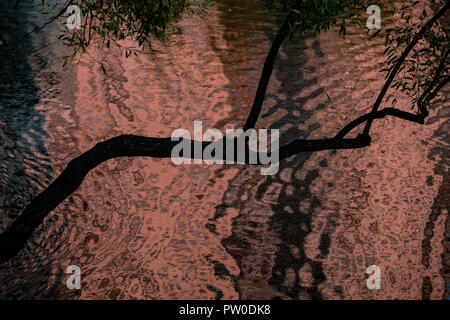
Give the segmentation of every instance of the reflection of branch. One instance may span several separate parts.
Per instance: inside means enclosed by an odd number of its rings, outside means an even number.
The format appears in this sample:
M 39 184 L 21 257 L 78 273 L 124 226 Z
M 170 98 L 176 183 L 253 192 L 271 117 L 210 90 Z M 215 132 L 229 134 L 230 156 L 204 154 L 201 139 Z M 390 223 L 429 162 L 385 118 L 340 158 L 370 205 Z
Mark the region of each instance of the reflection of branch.
M 396 63 L 384 85 L 378 96 L 376 101 L 372 108 L 372 113 L 376 113 L 385 95 L 401 66 L 406 58 L 417 43 L 421 39 L 425 33 L 450 7 L 450 1 L 447 0 L 445 5 L 426 23 L 414 37 L 412 41 L 408 45 Z M 368 120 L 362 133 L 368 137 L 370 130 L 372 124 L 372 120 Z

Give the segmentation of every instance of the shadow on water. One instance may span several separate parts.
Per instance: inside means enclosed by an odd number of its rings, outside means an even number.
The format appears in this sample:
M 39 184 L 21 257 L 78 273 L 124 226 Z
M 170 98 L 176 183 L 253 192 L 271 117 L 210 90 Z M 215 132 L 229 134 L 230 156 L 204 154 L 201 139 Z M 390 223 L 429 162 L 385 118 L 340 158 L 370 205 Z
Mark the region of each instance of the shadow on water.
M 239 210 L 238 216 L 234 219 L 232 234 L 222 242 L 227 251 L 235 258 L 242 272 L 236 281 L 236 288 L 242 299 L 298 298 L 319 299 L 323 298 L 318 287 L 325 279 L 322 263 L 307 257 L 304 246 L 306 238 L 310 232 L 314 211 L 321 206 L 320 200 L 311 194 L 309 185 L 318 177 L 318 169 L 308 170 L 303 177 L 297 173 L 310 157 L 312 153 L 301 153 L 286 161 L 281 162 L 278 174 L 266 177 L 254 184 L 252 180 L 252 169 L 243 169 L 229 184 L 229 188 L 224 196 L 224 203 L 216 210 L 216 218 L 225 215 L 228 208 L 232 207 Z M 279 8 L 268 8 L 266 2 L 226 1 L 220 3 L 219 8 L 222 13 L 221 22 L 225 27 L 225 40 L 230 43 L 228 51 L 221 54 L 227 76 L 230 81 L 230 104 L 234 107 L 233 114 L 244 118 L 248 114 L 268 47 L 262 46 L 262 42 L 269 44 L 285 15 Z M 274 67 L 273 77 L 280 82 L 275 92 L 267 94 L 266 101 L 271 100 L 271 108 L 264 107 L 259 123 L 268 122 L 271 129 L 280 129 L 281 146 L 295 138 L 305 138 L 320 125 L 314 124 L 301 131 L 298 126 L 311 118 L 316 110 L 307 110 L 302 107 L 305 103 L 323 93 L 323 89 L 319 88 L 304 96 L 299 96 L 300 91 L 317 84 L 317 79 L 305 76 L 301 71 L 306 63 L 304 42 L 294 38 L 290 41 L 286 41 Z M 322 254 L 327 256 L 329 247 L 329 235 L 324 233 L 321 240 L 320 249 Z M 308 285 L 303 285 L 299 275 L 299 269 L 309 269 L 311 279 Z M 323 56 L 318 41 L 313 44 L 313 52 L 319 57 Z M 290 173 L 289 182 L 279 174 L 288 168 L 295 168 Z M 280 192 L 276 199 L 268 200 L 275 189 Z M 281 111 L 284 113 L 274 121 L 268 119 Z M 245 192 L 251 195 L 256 188 L 255 193 L 247 200 L 242 199 Z M 323 167 L 328 166 L 325 158 L 319 165 Z M 323 109 L 324 105 L 318 104 L 315 109 Z M 257 203 L 269 203 L 265 207 Z M 245 96 L 249 101 L 242 101 Z M 300 205 L 307 202 L 307 207 Z
M 40 104 L 39 88 L 36 84 L 33 67 L 31 64 L 33 51 L 32 40 L 26 31 L 34 26 L 29 19 L 32 8 L 32 3 L 23 3 L 19 7 L 14 6 L 14 2 L 2 0 L 0 4 L 0 38 L 1 42 L 0 77 L 0 232 L 4 231 L 19 215 L 32 198 L 46 185 L 50 182 L 53 173 L 50 157 L 45 147 L 45 141 L 50 138 L 44 128 L 45 116 L 35 108 Z M 2 265 L 0 269 L 0 298 L 5 299 L 24 298 L 51 297 L 52 287 L 47 285 L 51 272 L 50 262 L 45 262 L 46 256 L 34 249 L 36 245 L 35 240 L 30 240 L 25 249 L 21 251 L 18 255 Z
M 349 290 L 339 282 L 335 282 L 329 268 L 336 254 L 334 242 L 340 241 L 348 209 L 344 206 L 355 201 L 355 207 L 373 208 L 363 200 L 337 201 L 328 196 L 338 187 L 338 179 L 346 172 L 338 167 L 346 165 L 334 150 L 321 153 L 302 153 L 280 162 L 279 174 L 263 177 L 253 168 L 242 169 L 230 182 L 221 204 L 216 210 L 215 217 L 207 226 L 214 232 L 215 220 L 230 213 L 238 213 L 233 220 L 232 234 L 221 242 L 240 267 L 240 275 L 233 279 L 241 299 L 322 299 L 332 297 L 344 299 Z M 338 100 L 339 110 L 343 115 L 351 106 L 351 96 L 342 89 L 344 82 L 335 74 L 343 74 L 347 71 L 332 65 L 334 57 L 325 41 L 302 42 L 294 37 L 291 41 L 286 41 L 276 61 L 269 90 L 257 128 L 280 129 L 281 145 L 295 138 L 304 138 L 319 133 L 329 137 L 337 129 L 328 125 L 338 117 L 323 103 L 328 95 L 325 90 L 335 90 L 335 96 L 341 95 L 344 99 Z M 280 21 L 277 13 L 273 14 L 257 1 L 242 1 L 238 4 L 232 0 L 222 2 L 219 7 L 222 13 L 221 22 L 225 27 L 224 36 L 230 49 L 221 52 L 225 73 L 230 81 L 229 101 L 242 124 L 249 111 L 267 50 Z M 448 174 L 439 168 L 435 175 L 447 175 L 434 203 L 425 230 L 422 257 L 424 267 L 429 267 L 432 256 L 433 231 L 440 217 L 448 206 Z M 350 56 L 365 55 L 365 64 L 373 58 L 365 50 L 376 44 L 366 44 L 362 46 L 357 41 L 350 40 L 340 48 Z M 363 62 L 357 60 L 345 62 L 349 77 L 365 72 Z M 449 254 L 446 249 L 442 257 L 442 274 L 448 291 Z M 427 276 L 423 281 L 422 298 L 429 298 L 432 292 L 431 278 Z M 370 95 L 358 97 L 359 102 L 371 101 L 371 96 L 376 90 L 376 86 L 357 89 Z M 448 148 L 444 145 L 434 152 L 443 156 L 442 167 L 447 168 L 448 156 L 444 154 Z M 443 132 L 449 127 L 447 122 L 436 135 L 447 141 Z M 448 245 L 448 219 L 442 247 Z M 447 110 L 436 116 L 436 120 L 448 118 Z M 335 172 L 329 177 L 320 174 L 329 170 Z M 230 274 L 222 266 L 219 274 L 224 275 Z M 350 255 L 356 256 L 357 252 L 352 247 Z M 346 187 L 342 194 L 346 192 L 353 192 L 351 188 Z M 429 176 L 427 184 L 432 184 L 433 177 Z M 358 159 L 359 155 L 355 153 L 351 159 Z M 367 289 L 362 284 L 361 295 Z M 231 116 L 227 121 L 234 122 L 235 118 Z M 317 159 L 312 165 L 310 158 Z M 322 80 L 329 76 L 329 82 Z M 381 236 L 376 230 L 374 236 Z M 382 166 L 380 170 L 390 170 Z
M 431 160 L 441 159 L 434 169 L 436 176 L 442 176 L 443 180 L 434 201 L 424 229 L 424 235 L 422 241 L 422 262 L 424 269 L 430 268 L 434 249 L 432 244 L 433 238 L 437 235 L 435 229 L 439 218 L 447 212 L 447 216 L 444 225 L 444 235 L 442 241 L 443 252 L 441 253 L 442 265 L 440 272 L 444 281 L 444 289 L 443 300 L 450 300 L 450 216 L 447 211 L 450 206 L 450 200 L 449 196 L 450 190 L 450 153 L 447 146 L 438 144 L 431 149 L 427 157 Z M 434 133 L 433 138 L 441 138 L 441 141 L 450 141 L 450 127 L 449 112 L 448 108 L 444 108 L 439 111 L 436 117 L 428 120 L 428 124 L 442 119 L 446 119 Z M 430 300 L 433 289 L 431 277 L 424 275 L 422 286 L 422 300 Z M 436 177 L 428 176 L 426 182 L 429 185 L 433 185 Z M 447 97 L 443 102 L 448 104 L 448 89 L 444 96 Z
M 310 157 L 312 153 L 301 153 L 289 160 L 281 162 L 279 172 L 280 174 L 284 169 L 295 168 L 289 174 L 289 178 L 283 177 L 279 174 L 267 177 L 266 181 L 260 185 L 256 195 L 259 200 L 266 194 L 268 187 L 275 183 L 281 185 L 280 193 L 276 203 L 271 205 L 273 213 L 270 220 L 271 227 L 275 230 L 280 240 L 276 254 L 269 284 L 288 297 L 295 299 L 304 298 L 321 299 L 322 297 L 318 287 L 325 279 L 322 263 L 307 256 L 305 250 L 305 239 L 311 232 L 313 219 L 315 210 L 321 206 L 320 200 L 311 193 L 310 186 L 319 175 L 318 169 L 308 170 L 304 176 L 298 176 L 297 171 L 302 170 L 305 163 Z M 316 105 L 314 110 L 307 110 L 302 107 L 306 102 L 316 97 L 324 92 L 321 87 L 313 91 L 308 95 L 299 97 L 298 93 L 304 89 L 316 84 L 318 79 L 306 79 L 301 69 L 307 63 L 304 52 L 306 48 L 303 41 L 293 41 L 285 43 L 283 48 L 286 55 L 280 58 L 274 73 L 281 83 L 278 91 L 285 94 L 284 99 L 269 94 L 268 98 L 273 98 L 277 102 L 261 118 L 267 117 L 281 109 L 287 113 L 271 124 L 270 129 L 283 128 L 287 130 L 282 130 L 281 146 L 298 137 L 306 138 L 320 125 L 315 123 L 302 130 L 298 129 L 298 124 L 303 124 L 314 115 L 315 111 L 326 107 L 321 104 Z M 327 256 L 330 243 L 329 235 L 323 233 L 319 247 L 322 255 Z M 300 270 L 307 266 L 310 271 L 312 279 L 307 286 L 301 285 Z M 315 54 L 319 57 L 323 56 L 317 41 L 313 45 Z M 323 159 L 319 164 L 322 168 L 327 166 L 327 160 Z M 296 278 L 288 281 L 288 269 Z M 308 206 L 301 205 L 308 202 Z

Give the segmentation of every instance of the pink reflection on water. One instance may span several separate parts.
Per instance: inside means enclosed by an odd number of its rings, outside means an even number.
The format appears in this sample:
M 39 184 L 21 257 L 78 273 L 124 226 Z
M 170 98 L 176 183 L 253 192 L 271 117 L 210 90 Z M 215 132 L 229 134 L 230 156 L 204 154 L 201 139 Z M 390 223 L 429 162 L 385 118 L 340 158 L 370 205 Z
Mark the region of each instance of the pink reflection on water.
M 326 151 L 295 156 L 283 162 L 278 176 L 262 177 L 258 168 L 243 166 L 173 165 L 169 159 L 125 158 L 110 160 L 91 171 L 79 189 L 53 212 L 33 239 L 41 245 L 32 247 L 30 264 L 20 255 L 14 262 L 27 275 L 19 280 L 12 266 L 0 285 L 12 296 L 53 296 L 58 298 L 109 299 L 269 299 L 277 296 L 286 299 L 422 299 L 425 290 L 432 299 L 443 297 L 445 282 L 441 274 L 446 212 L 442 209 L 448 202 L 448 190 L 439 191 L 445 170 L 435 172 L 435 168 L 446 163 L 441 157 L 448 141 L 442 133 L 448 115 L 442 106 L 431 113 L 429 122 L 422 126 L 390 118 L 376 121 L 373 127 L 372 146 L 359 150 Z M 160 46 L 155 56 L 142 55 L 126 59 L 115 47 L 109 51 L 93 49 L 90 53 L 106 65 L 106 74 L 98 71 L 94 61 L 87 56 L 73 69 L 63 71 L 55 64 L 50 74 L 58 79 L 59 91 L 35 107 L 45 115 L 44 126 L 50 137 L 46 144 L 56 177 L 70 160 L 103 140 L 125 133 L 167 138 L 177 128 L 192 129 L 193 121 L 202 121 L 209 128 L 240 128 L 247 116 L 263 61 L 270 43 L 266 31 L 275 28 L 275 17 L 265 20 L 266 10 L 251 8 L 252 2 L 242 1 L 230 14 L 226 3 L 214 8 L 206 19 L 190 18 L 183 20 L 184 34 L 175 36 L 170 47 Z M 348 38 L 342 40 L 331 33 L 303 42 L 295 40 L 282 48 L 258 128 L 279 128 L 284 142 L 297 137 L 317 139 L 332 136 L 351 119 L 367 111 L 383 83 L 383 75 L 377 72 L 383 46 L 380 38 L 370 43 L 362 33 L 349 30 Z M 82 290 L 73 292 L 66 288 L 64 269 L 71 264 L 80 265 L 82 272 Z M 382 273 L 382 290 L 371 291 L 366 286 L 366 268 L 373 264 L 380 266 Z M 408 111 L 409 101 L 399 96 L 398 107 Z M 49 91 L 44 78 L 38 82 L 42 96 Z M 422 245 L 425 238 L 430 241 L 430 253 L 424 255 Z M 24 292 L 21 288 L 32 283 L 34 293 Z M 434 235 L 426 233 L 431 218 Z M 432 289 L 423 288 L 428 278 Z M 43 279 L 42 269 L 51 274 Z

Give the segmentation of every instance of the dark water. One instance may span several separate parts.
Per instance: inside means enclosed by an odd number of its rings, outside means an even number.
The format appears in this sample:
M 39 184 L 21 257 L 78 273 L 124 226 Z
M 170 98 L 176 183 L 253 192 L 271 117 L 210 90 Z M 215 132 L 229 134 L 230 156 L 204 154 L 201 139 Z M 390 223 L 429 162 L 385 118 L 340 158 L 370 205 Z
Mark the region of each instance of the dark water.
M 448 248 L 448 210 L 448 109 L 445 105 L 433 111 L 425 127 L 390 118 L 376 121 L 373 126 L 373 145 L 365 149 L 302 153 L 282 162 L 278 175 L 261 176 L 259 168 L 234 165 L 173 165 L 168 159 L 124 158 L 111 160 L 94 169 L 75 193 L 50 214 L 21 253 L 0 267 L 0 298 L 216 299 L 256 298 L 311 299 L 381 299 L 442 298 L 445 293 L 449 265 L 444 254 Z M 264 1 L 220 1 L 204 19 L 190 18 L 183 19 L 184 34 L 174 36 L 170 46 L 158 45 L 156 54 L 125 58 L 118 49 L 93 49 L 75 65 L 62 68 L 60 58 L 65 52 L 56 40 L 58 34 L 56 26 L 25 40 L 24 47 L 8 53 L 2 61 L 1 90 L 0 201 L 2 231 L 19 214 L 26 203 L 62 171 L 68 162 L 100 141 L 124 133 L 165 137 L 178 128 L 192 129 L 195 119 L 218 129 L 242 127 L 250 107 L 267 50 L 284 14 Z M 350 120 L 368 111 L 383 83 L 377 64 L 382 61 L 383 39 L 367 40 L 365 32 L 354 29 L 343 39 L 332 33 L 304 41 L 294 38 L 283 46 L 276 64 L 258 128 L 280 128 L 282 144 L 294 138 L 319 138 L 332 136 Z M 15 12 L 9 8 L 1 30 L 12 29 L 1 36 L 18 34 L 41 19 L 25 8 Z M 66 267 L 74 264 L 82 268 L 82 290 L 69 290 L 66 286 Z M 380 266 L 382 273 L 382 290 L 369 290 L 366 286 L 366 267 L 374 264 Z M 40 69 L 30 49 L 44 47 L 40 54 L 53 57 L 47 67 Z M 98 70 L 94 58 L 106 64 L 106 74 Z M 398 106 L 408 110 L 408 100 L 400 96 Z

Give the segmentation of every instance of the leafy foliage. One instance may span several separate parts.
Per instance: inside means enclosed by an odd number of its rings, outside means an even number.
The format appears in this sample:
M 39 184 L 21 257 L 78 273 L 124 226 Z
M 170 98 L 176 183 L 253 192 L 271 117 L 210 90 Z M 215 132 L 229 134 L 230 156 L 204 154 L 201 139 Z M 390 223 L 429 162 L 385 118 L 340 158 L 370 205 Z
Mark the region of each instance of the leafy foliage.
M 449 26 L 442 23 L 436 23 L 429 29 L 425 33 L 418 43 L 412 50 L 411 54 L 405 59 L 399 71 L 398 75 L 394 81 L 392 87 L 410 96 L 413 102 L 413 107 L 417 106 L 421 112 L 426 113 L 427 107 L 431 107 L 431 101 L 435 97 L 437 92 L 432 89 L 441 88 L 449 79 L 450 60 L 448 56 L 450 47 L 449 39 L 450 37 L 450 31 Z M 386 48 L 384 52 L 387 56 L 385 62 L 381 64 L 382 71 L 386 73 L 386 78 L 389 76 L 400 57 L 402 52 L 405 48 L 412 40 L 424 23 L 432 14 L 430 7 L 418 6 L 421 1 L 413 1 L 402 5 L 394 28 L 387 29 L 385 38 Z M 386 96 L 387 100 L 393 98 L 394 105 L 396 101 L 392 94 Z M 438 5 L 442 6 L 443 1 L 431 1 Z
M 140 47 L 145 46 L 151 48 L 153 40 L 166 41 L 171 33 L 177 32 L 181 29 L 176 25 L 183 14 L 202 14 L 210 4 L 210 0 L 68 0 L 63 3 L 58 2 L 53 5 L 47 0 L 38 1 L 39 10 L 42 14 L 49 15 L 49 22 L 61 17 L 67 17 L 66 10 L 71 4 L 79 7 L 82 13 L 81 28 L 70 30 L 65 26 L 65 19 L 61 21 L 64 27 L 64 32 L 60 37 L 66 45 L 73 48 L 73 54 L 64 58 L 66 63 L 69 57 L 73 59 L 78 53 L 85 53 L 88 46 L 94 43 L 98 45 L 105 45 L 109 47 L 112 42 L 123 48 L 120 42 L 127 38 L 135 40 Z M 125 53 L 127 57 L 138 50 L 131 48 L 125 48 Z

